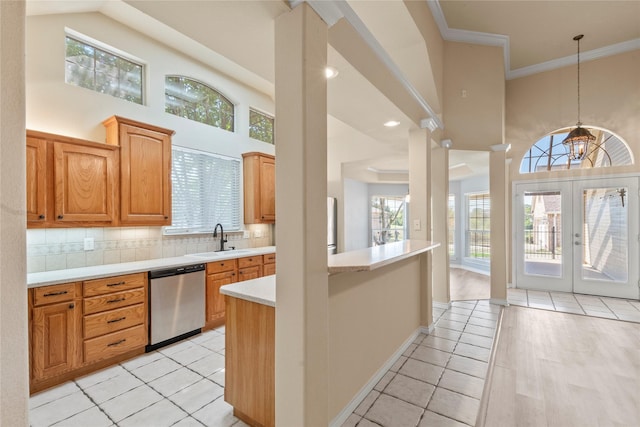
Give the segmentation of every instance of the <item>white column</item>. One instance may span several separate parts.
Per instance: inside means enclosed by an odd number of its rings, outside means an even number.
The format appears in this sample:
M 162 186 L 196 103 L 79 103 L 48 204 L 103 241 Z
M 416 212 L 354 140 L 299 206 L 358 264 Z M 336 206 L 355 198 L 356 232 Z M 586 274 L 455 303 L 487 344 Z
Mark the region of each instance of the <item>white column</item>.
M 26 269 L 26 200 L 25 191 L 26 187 L 25 109 L 25 1 L 0 1 L 0 214 L 0 426 L 19 426 L 28 425 L 28 335 Z
M 324 72 L 327 56 L 327 26 L 308 4 L 303 3 L 277 19 L 275 25 L 276 161 L 276 235 L 278 259 L 276 302 L 276 425 L 281 426 L 328 426 L 328 286 L 327 263 L 327 98 Z
M 412 239 L 432 240 L 431 187 L 431 143 L 430 132 L 426 129 L 419 129 L 409 132 L 409 180 L 410 184 L 409 191 L 411 198 L 411 205 L 409 223 L 411 230 L 410 234 Z M 432 251 L 429 251 L 421 256 L 422 271 L 420 300 L 421 310 L 421 326 L 430 328 L 433 322 L 432 305 Z
M 507 305 L 507 275 L 508 269 L 507 265 L 509 257 L 507 255 L 508 216 L 507 211 L 508 206 L 507 199 L 508 191 L 507 187 L 508 181 L 507 172 L 506 153 L 510 148 L 510 144 L 498 144 L 490 147 L 492 151 L 490 153 L 490 189 L 491 207 L 490 211 L 491 217 L 490 223 L 491 233 L 490 241 L 491 251 L 490 271 L 491 277 L 491 303 Z
M 448 226 L 447 222 L 448 204 L 448 173 L 449 153 L 447 148 L 435 147 L 432 150 L 431 162 L 432 168 L 431 184 L 432 192 L 432 212 L 433 232 L 432 239 L 442 244 L 433 250 L 432 260 L 433 276 L 433 297 L 434 301 L 445 304 L 450 304 L 449 267 L 448 238 Z

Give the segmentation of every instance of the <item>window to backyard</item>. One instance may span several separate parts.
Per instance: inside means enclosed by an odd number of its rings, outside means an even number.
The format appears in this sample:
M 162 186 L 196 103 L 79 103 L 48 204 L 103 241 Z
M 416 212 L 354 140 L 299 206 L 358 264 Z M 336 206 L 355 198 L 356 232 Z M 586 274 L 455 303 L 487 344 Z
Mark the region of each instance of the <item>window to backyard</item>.
M 183 76 L 165 76 L 165 112 L 232 132 L 234 132 L 234 104 L 219 92 L 203 83 Z
M 221 223 L 225 230 L 237 230 L 241 229 L 240 210 L 240 175 L 241 171 L 240 160 L 174 146 L 172 150 L 172 226 L 166 228 L 165 232 L 172 234 L 206 232 L 213 231 L 215 224 Z
M 447 216 L 448 232 L 448 246 L 449 254 L 452 259 L 455 259 L 456 252 L 455 243 L 455 231 L 456 205 L 455 194 L 448 194 L 448 212 Z
M 466 256 L 472 258 L 490 260 L 490 197 L 488 193 L 481 194 L 473 194 L 467 195 L 467 219 L 466 242 Z
M 406 232 L 405 227 L 406 205 L 404 196 L 372 196 L 370 208 L 371 216 L 371 224 L 372 246 L 382 245 L 391 242 L 401 241 L 405 239 Z
M 267 143 L 273 144 L 275 143 L 274 136 L 274 125 L 275 119 L 273 117 L 250 108 L 250 114 L 249 133 L 250 137 Z
M 109 95 L 139 104 L 143 104 L 143 65 L 137 63 L 108 51 L 67 35 L 66 40 L 65 69 L 65 82 L 71 84 Z

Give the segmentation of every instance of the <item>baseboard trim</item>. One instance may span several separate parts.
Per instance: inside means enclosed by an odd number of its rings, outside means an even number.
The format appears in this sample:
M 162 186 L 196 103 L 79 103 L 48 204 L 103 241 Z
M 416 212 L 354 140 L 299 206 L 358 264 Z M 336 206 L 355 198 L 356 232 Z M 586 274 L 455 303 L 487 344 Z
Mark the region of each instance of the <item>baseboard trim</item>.
M 491 298 L 490 300 L 490 304 L 494 304 L 504 306 L 509 306 L 509 304 L 507 300 L 505 299 L 501 299 Z
M 433 301 L 432 304 L 433 306 L 438 308 L 441 309 L 446 310 L 451 308 L 451 302 L 447 303 L 437 302 L 438 301 Z
M 374 388 L 386 373 L 396 362 L 421 333 L 429 334 L 424 330 L 428 330 L 432 331 L 432 324 L 428 328 L 423 326 L 418 327 L 411 335 L 382 366 L 360 390 L 354 397 L 332 421 L 329 425 L 331 427 L 340 427 L 355 410 L 359 405 Z

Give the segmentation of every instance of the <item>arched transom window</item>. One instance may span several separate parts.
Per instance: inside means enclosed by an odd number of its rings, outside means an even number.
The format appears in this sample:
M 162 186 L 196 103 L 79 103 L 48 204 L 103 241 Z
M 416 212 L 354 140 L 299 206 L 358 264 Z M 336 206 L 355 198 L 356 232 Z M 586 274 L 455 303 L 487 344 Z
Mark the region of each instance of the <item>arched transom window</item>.
M 632 154 L 625 141 L 611 132 L 604 129 L 589 127 L 587 128 L 597 139 L 590 143 L 583 160 L 570 160 L 568 150 L 562 143 L 572 128 L 561 129 L 545 136 L 532 145 L 523 157 L 520 167 L 520 173 L 530 173 L 544 171 L 591 168 L 630 165 L 634 163 Z
M 165 111 L 172 114 L 233 132 L 234 130 L 234 104 L 219 92 L 203 83 L 197 81 L 183 76 L 166 76 L 165 81 Z

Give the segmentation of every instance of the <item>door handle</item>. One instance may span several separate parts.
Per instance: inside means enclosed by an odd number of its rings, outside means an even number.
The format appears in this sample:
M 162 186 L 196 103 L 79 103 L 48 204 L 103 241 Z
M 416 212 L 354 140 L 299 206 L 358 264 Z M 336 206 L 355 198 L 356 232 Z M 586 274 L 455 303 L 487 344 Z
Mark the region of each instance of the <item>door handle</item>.
M 580 245 L 581 243 L 577 241 L 573 243 L 576 245 Z

